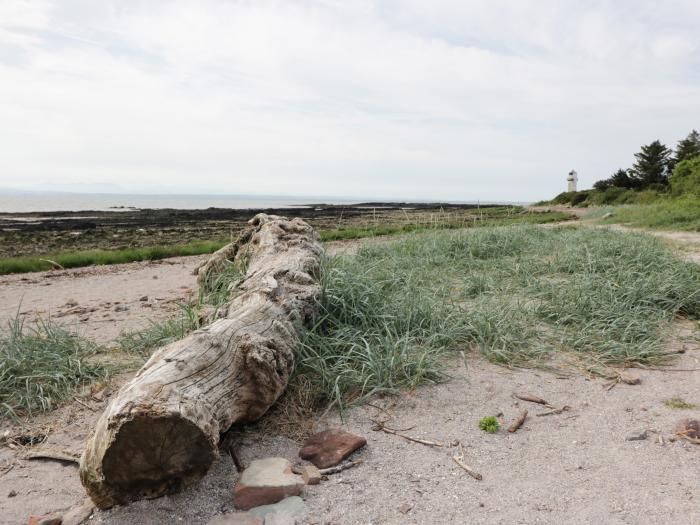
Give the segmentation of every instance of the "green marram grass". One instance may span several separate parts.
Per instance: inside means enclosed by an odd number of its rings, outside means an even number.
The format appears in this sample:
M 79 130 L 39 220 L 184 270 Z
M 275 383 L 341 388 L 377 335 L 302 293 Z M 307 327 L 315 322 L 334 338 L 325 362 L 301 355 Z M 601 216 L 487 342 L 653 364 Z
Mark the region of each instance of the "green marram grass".
M 648 236 L 584 228 L 540 228 L 533 225 L 410 234 L 399 241 L 366 247 L 352 257 L 328 257 L 323 260 L 321 318 L 305 337 L 298 356 L 297 371 L 312 386 L 320 402 L 341 405 L 379 393 L 392 393 L 444 378 L 444 357 L 460 350 L 476 350 L 489 360 L 506 365 L 543 365 L 554 352 L 568 352 L 597 370 L 611 365 L 654 364 L 669 358 L 662 348 L 675 316 L 699 317 L 700 311 L 700 270 L 695 265 L 681 261 L 655 239 Z
M 49 321 L 40 322 L 31 328 L 24 325 L 21 317 L 17 316 L 9 322 L 5 330 L 0 333 L 0 420 L 7 418 L 17 420 L 22 417 L 53 409 L 59 404 L 71 398 L 76 389 L 93 381 L 106 377 L 108 370 L 106 366 L 88 359 L 101 350 L 99 346 Z
M 94 265 L 104 265 L 125 263 L 137 261 L 150 261 L 179 256 L 189 256 L 213 253 L 227 243 L 222 241 L 202 241 L 188 244 L 164 246 L 156 246 L 140 248 L 128 248 L 116 250 L 99 250 L 67 251 L 39 256 L 0 258 L 0 275 L 16 273 L 45 271 L 57 268 L 56 264 L 63 268 L 69 268 L 84 267 Z

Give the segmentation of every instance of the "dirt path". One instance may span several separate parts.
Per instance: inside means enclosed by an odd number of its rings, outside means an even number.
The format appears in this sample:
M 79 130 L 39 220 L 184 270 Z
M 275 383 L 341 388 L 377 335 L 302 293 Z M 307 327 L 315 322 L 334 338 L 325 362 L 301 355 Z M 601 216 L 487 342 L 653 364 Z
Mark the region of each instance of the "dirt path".
M 461 362 L 450 363 L 451 381 L 400 396 L 373 401 L 385 411 L 367 406 L 349 411 L 345 427 L 368 437 L 368 445 L 359 455 L 366 463 L 306 490 L 304 496 L 311 513 L 305 523 L 328 524 L 515 523 L 700 523 L 700 492 L 697 481 L 700 464 L 700 446 L 683 441 L 658 443 L 658 436 L 672 436 L 675 421 L 682 417 L 700 417 L 700 409 L 674 410 L 663 403 L 674 396 L 700 405 L 700 372 L 635 371 L 643 381 L 639 386 L 618 385 L 608 391 L 603 380 L 588 378 L 574 369 L 567 374 L 530 370 L 512 370 L 488 363 L 472 354 L 467 371 Z M 70 298 L 81 307 L 100 307 L 93 312 L 68 314 L 60 318 L 84 328 L 87 333 L 107 343 L 122 329 L 137 327 L 147 311 L 155 317 L 170 315 L 178 303 L 195 290 L 191 271 L 200 258 L 183 258 L 157 264 L 141 263 L 58 273 L 5 277 L 0 279 L 1 316 L 13 316 L 22 297 L 22 310 L 34 315 L 71 311 Z M 26 523 L 27 516 L 69 508 L 85 499 L 75 464 L 21 459 L 23 451 L 0 445 L 0 523 Z M 231 491 L 237 475 L 225 453 L 204 480 L 180 494 L 96 513 L 90 523 L 115 524 L 206 523 L 212 516 L 231 510 Z M 23 430 L 11 428 L 12 435 L 46 433 L 49 439 L 41 446 L 78 454 L 113 391 L 128 377 L 127 373 L 102 391 L 85 393 L 78 402 L 36 418 Z M 300 444 L 280 436 L 264 435 L 254 428 L 243 429 L 237 447 L 245 463 L 257 458 L 280 454 L 294 461 Z M 447 443 L 457 440 L 464 446 L 465 462 L 483 474 L 483 482 L 472 479 L 450 460 L 457 448 L 431 448 L 372 430 L 372 419 L 390 419 L 392 428 L 411 428 L 405 434 Z M 479 418 L 501 412 L 507 425 L 526 407 L 531 415 L 517 433 L 486 434 L 477 428 Z M 544 408 L 512 398 L 512 391 L 527 391 L 543 397 L 556 406 L 569 405 L 572 409 L 559 415 L 536 417 Z M 682 369 L 700 369 L 700 344 L 690 339 L 673 347 L 686 350 L 672 366 Z M 363 243 L 352 241 L 331 244 L 334 253 L 351 253 Z M 314 422 L 319 429 L 342 422 L 331 418 Z M 627 436 L 645 430 L 647 439 L 627 442 Z M 686 336 L 695 328 L 690 322 L 678 326 Z M 124 312 L 114 312 L 117 302 L 131 307 Z M 152 308 L 142 308 L 140 303 L 157 301 Z M 398 510 L 403 503 L 412 508 L 405 514 Z M 138 300 L 148 294 L 149 301 Z

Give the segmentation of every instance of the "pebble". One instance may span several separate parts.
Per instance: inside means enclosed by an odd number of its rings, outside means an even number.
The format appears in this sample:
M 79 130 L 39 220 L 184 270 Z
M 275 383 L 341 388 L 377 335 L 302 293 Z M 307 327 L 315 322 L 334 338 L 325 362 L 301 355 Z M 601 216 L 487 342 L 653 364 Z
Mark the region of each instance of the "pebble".
M 306 465 L 301 470 L 301 474 L 302 478 L 307 485 L 315 485 L 320 483 L 321 479 L 321 474 L 318 468 L 312 465 Z
M 628 435 L 625 439 L 628 441 L 637 441 L 646 440 L 648 436 L 647 431 L 643 430 L 644 431 L 634 432 Z
M 114 308 L 115 312 L 124 312 L 129 310 L 129 306 L 125 304 L 119 304 Z

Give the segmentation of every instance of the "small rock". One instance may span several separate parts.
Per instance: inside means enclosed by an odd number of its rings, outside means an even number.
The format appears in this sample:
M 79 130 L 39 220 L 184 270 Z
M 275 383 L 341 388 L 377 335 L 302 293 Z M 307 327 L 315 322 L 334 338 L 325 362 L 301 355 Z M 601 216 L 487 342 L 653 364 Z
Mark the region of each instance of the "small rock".
M 328 468 L 336 465 L 348 457 L 356 450 L 366 444 L 366 438 L 346 432 L 338 428 L 332 428 L 313 435 L 307 439 L 299 453 L 300 458 L 311 461 L 317 468 Z
M 296 496 L 300 494 L 304 485 L 303 480 L 291 472 L 291 463 L 284 458 L 272 457 L 253 461 L 247 469 L 245 469 L 234 488 L 233 497 L 235 507 L 242 510 L 246 510 L 263 505 L 276 503 L 288 496 Z
M 156 275 L 154 275 L 151 277 L 155 280 L 159 279 L 158 278 L 158 276 Z
M 302 499 L 296 495 L 285 499 L 275 504 L 268 505 L 264 505 L 250 509 L 249 513 L 260 517 L 264 517 L 267 522 L 271 515 L 280 515 L 295 518 L 303 518 L 308 512 L 308 508 Z
M 140 297 L 139 301 L 143 302 L 147 302 L 149 299 L 150 298 L 146 295 L 145 295 L 141 297 Z
M 240 513 L 233 513 L 217 516 L 208 521 L 206 525 L 263 525 L 263 518 L 252 515 L 246 512 L 242 512 Z
M 79 525 L 88 520 L 94 511 L 94 505 L 91 499 L 87 498 L 81 505 L 72 508 L 63 516 L 62 525 Z
M 45 516 L 30 516 L 29 518 L 28 525 L 61 525 L 62 521 L 61 517 L 58 517 L 54 515 L 47 515 Z
M 637 385 L 641 384 L 641 380 L 639 376 L 628 372 L 621 372 L 619 378 L 620 376 L 620 381 L 629 385 Z
M 404 503 L 398 507 L 398 511 L 403 514 L 407 514 L 412 508 L 413 506 L 407 503 Z
M 14 490 L 10 490 L 7 496 L 9 498 L 11 498 L 17 496 L 17 492 Z
M 302 478 L 307 485 L 315 485 L 320 483 L 321 479 L 321 474 L 318 468 L 312 465 L 307 465 L 309 466 L 304 466 L 301 470 L 301 474 Z
M 124 312 L 129 310 L 129 306 L 125 304 L 118 304 L 114 309 L 115 312 Z
M 629 434 L 625 439 L 628 441 L 637 441 L 646 440 L 648 436 L 646 430 L 643 431 L 637 432 L 636 432 Z
M 685 418 L 680 420 L 676 423 L 675 430 L 676 434 L 682 434 L 688 437 L 696 439 L 700 439 L 700 422 L 696 419 L 689 418 Z

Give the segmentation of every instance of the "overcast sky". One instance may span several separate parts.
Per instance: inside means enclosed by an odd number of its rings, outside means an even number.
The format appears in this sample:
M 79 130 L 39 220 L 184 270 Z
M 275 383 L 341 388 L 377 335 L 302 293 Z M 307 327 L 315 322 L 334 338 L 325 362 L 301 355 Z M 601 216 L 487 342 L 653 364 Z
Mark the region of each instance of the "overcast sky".
M 467 200 L 538 200 L 564 190 L 567 171 L 576 168 L 583 187 L 631 163 L 640 145 L 658 139 L 673 145 L 693 128 L 700 128 L 700 1 L 431 0 L 381 1 L 214 1 L 0 0 L 0 187 L 145 192 L 243 193 Z

